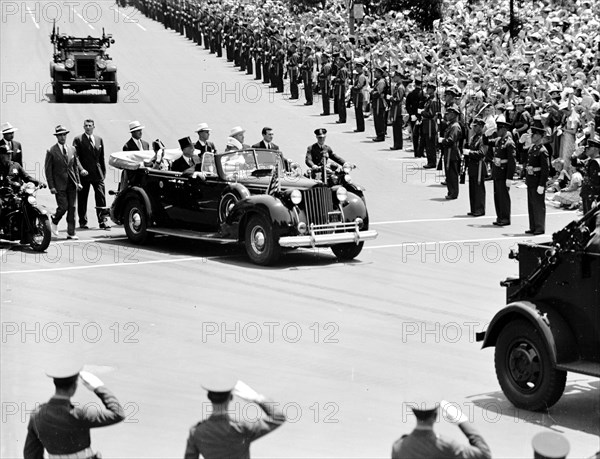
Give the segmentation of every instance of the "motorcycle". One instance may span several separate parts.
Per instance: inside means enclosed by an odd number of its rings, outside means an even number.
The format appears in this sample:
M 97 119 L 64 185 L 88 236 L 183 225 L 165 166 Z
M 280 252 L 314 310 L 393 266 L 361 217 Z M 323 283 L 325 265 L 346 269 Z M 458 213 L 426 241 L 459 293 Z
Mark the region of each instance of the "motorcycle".
M 364 202 L 364 188 L 354 183 L 350 172 L 357 167 L 355 165 L 350 163 L 346 163 L 342 166 L 332 161 L 326 160 L 327 162 L 324 169 L 320 168 L 318 171 L 310 169 L 306 171 L 305 176 L 308 178 L 312 178 L 323 182 L 323 172 L 325 169 L 326 183 L 329 187 L 340 185 L 360 197 Z
M 36 194 L 38 189 L 45 187 L 45 185 L 36 186 L 33 182 L 22 184 L 17 192 L 11 187 L 0 187 L 0 199 L 1 203 L 0 218 L 0 239 L 11 240 L 18 240 L 23 244 L 29 244 L 32 249 L 39 252 L 45 251 L 51 242 L 51 224 L 48 212 L 43 206 L 37 203 Z

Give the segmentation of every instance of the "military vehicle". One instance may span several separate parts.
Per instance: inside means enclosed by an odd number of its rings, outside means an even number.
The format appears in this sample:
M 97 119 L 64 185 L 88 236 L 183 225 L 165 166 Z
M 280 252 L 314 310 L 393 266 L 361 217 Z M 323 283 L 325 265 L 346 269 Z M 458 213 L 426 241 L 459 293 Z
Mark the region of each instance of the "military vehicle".
M 101 39 L 89 36 L 84 38 L 70 36 L 63 34 L 54 26 L 51 36 L 51 42 L 54 46 L 54 53 L 53 60 L 50 64 L 50 73 L 53 91 L 56 102 L 62 102 L 64 98 L 64 90 L 69 89 L 77 93 L 92 89 L 105 90 L 111 103 L 117 103 L 119 87 L 117 79 L 117 69 L 106 51 L 115 41 L 110 34 L 106 35 L 103 28 Z
M 483 348 L 495 346 L 495 364 L 497 377 L 504 394 L 516 407 L 535 411 L 547 409 L 556 403 L 561 397 L 565 388 L 567 372 L 571 372 L 600 377 L 600 228 L 600 206 L 588 212 L 581 220 L 572 222 L 553 235 L 551 242 L 539 244 L 529 243 L 519 243 L 518 252 L 512 250 L 509 257 L 519 261 L 519 277 L 507 279 L 500 284 L 507 288 L 507 305 L 495 315 L 486 331 L 477 334 L 477 341 L 483 341 Z M 592 233 L 593 225 L 597 221 L 596 233 Z

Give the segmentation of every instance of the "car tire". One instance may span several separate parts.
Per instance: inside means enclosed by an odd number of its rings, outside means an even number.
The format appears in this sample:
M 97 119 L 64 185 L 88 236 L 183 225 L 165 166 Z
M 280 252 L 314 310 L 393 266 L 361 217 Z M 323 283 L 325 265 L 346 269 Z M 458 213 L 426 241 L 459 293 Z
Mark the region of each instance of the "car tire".
M 358 244 L 350 243 L 338 244 L 331 246 L 333 252 L 340 261 L 346 261 L 351 260 L 357 257 L 361 252 L 363 248 L 364 242 L 359 242 Z
M 250 219 L 245 229 L 245 245 L 247 253 L 251 261 L 259 265 L 269 265 L 275 263 L 278 259 L 281 253 L 281 249 L 273 233 L 273 229 L 265 217 L 261 215 L 253 215 Z
M 496 374 L 500 385 L 505 395 L 516 407 L 534 411 L 544 410 L 554 405 L 560 398 L 565 388 L 567 372 L 558 370 L 554 368 L 544 340 L 538 329 L 526 320 L 519 319 L 506 325 L 500 332 L 495 346 L 495 362 Z
M 33 222 L 33 232 L 29 244 L 33 251 L 44 252 L 48 247 L 52 237 L 50 220 L 47 215 L 35 215 Z
M 237 194 L 233 192 L 229 191 L 222 196 L 219 203 L 218 216 L 219 214 L 219 222 L 224 223 L 229 215 L 232 207 L 240 200 Z
M 143 244 L 150 238 L 151 234 L 147 230 L 149 222 L 145 206 L 137 199 L 132 199 L 125 204 L 125 209 L 123 215 L 123 223 L 128 239 L 136 244 Z

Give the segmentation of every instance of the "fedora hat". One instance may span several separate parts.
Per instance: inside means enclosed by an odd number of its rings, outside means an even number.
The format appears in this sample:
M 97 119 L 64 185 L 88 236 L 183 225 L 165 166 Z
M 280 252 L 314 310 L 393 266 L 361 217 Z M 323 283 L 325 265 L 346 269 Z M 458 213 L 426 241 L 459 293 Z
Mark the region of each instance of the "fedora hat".
M 230 132 L 230 136 L 233 136 L 242 133 L 246 132 L 245 131 L 241 126 L 235 126 L 237 127 L 233 127 Z
M 132 132 L 146 128 L 140 122 L 136 120 L 129 123 L 129 132 Z
M 55 127 L 55 131 L 54 134 L 55 136 L 65 134 L 69 134 L 67 133 L 71 132 L 64 127 L 65 126 L 59 125 Z
M 213 129 L 210 129 L 207 123 L 200 123 L 197 128 L 196 131 L 197 132 L 206 131 L 210 131 Z
M 3 134 L 13 133 L 18 130 L 18 129 L 12 126 L 11 123 L 7 122 L 3 123 L 2 123 L 1 127 L 2 133 Z

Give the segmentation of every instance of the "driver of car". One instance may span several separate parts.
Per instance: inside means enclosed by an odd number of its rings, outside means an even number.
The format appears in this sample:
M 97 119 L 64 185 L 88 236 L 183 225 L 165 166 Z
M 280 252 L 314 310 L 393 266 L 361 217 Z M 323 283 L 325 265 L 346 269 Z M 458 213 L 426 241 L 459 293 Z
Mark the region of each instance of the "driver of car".
M 323 128 L 314 130 L 317 140 L 318 141 L 308 147 L 305 160 L 306 165 L 311 169 L 311 175 L 313 175 L 321 170 L 323 166 L 323 160 L 330 160 L 334 163 L 328 162 L 328 166 L 335 164 L 342 166 L 347 162 L 344 159 L 333 153 L 332 148 L 325 144 L 327 130 Z

